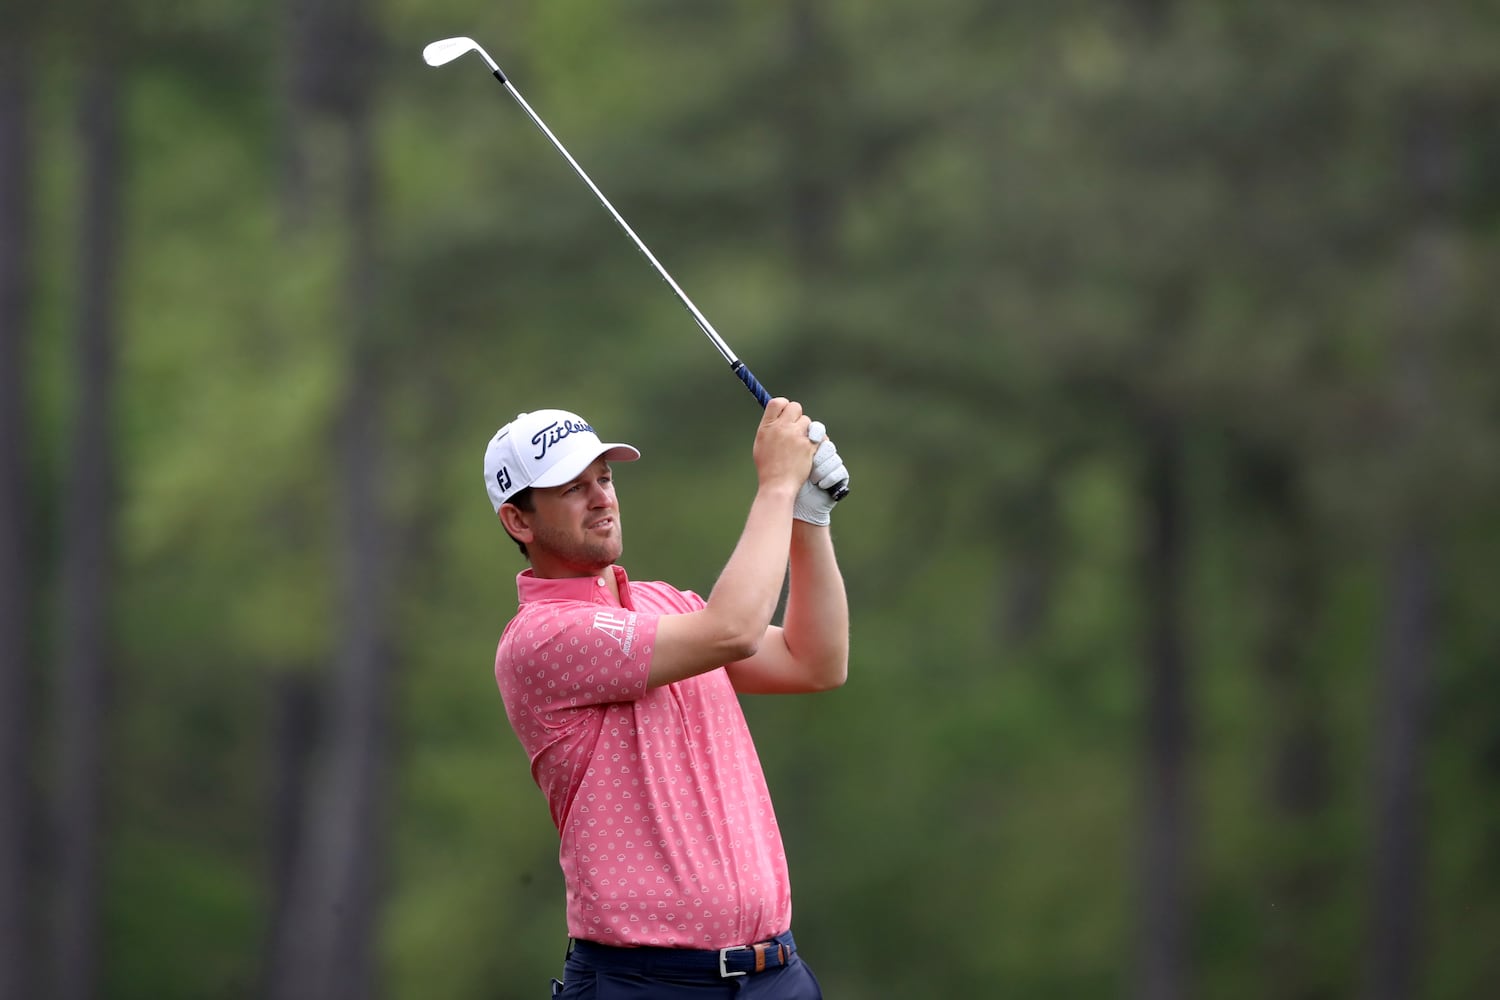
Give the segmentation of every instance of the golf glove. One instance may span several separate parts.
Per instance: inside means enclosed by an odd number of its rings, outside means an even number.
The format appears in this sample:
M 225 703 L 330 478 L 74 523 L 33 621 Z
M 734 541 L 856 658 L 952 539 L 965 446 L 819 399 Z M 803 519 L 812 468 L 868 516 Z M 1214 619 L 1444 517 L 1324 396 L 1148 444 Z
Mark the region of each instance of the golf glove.
M 795 500 L 793 514 L 794 518 L 811 524 L 828 525 L 831 519 L 831 512 L 835 502 L 830 492 L 840 485 L 847 485 L 850 476 L 832 441 L 826 436 L 826 428 L 821 422 L 813 421 L 809 429 L 809 438 L 820 444 L 814 455 L 808 480 L 802 486 Z

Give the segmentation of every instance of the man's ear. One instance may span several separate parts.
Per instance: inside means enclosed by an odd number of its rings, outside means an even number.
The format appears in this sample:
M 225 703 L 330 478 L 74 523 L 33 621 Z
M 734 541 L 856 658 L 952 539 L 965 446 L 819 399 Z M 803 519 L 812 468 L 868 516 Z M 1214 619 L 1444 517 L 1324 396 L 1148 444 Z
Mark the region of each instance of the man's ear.
M 531 529 L 528 522 L 528 515 L 514 504 L 504 503 L 496 513 L 502 524 L 511 536 L 523 544 L 530 543 L 533 539 Z

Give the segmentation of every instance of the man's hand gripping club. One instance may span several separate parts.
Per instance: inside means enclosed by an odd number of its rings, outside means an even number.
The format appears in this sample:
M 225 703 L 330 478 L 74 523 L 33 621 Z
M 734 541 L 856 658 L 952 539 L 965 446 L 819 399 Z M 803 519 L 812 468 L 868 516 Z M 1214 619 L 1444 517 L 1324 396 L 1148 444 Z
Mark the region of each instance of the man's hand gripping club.
M 839 486 L 847 486 L 850 476 L 832 440 L 827 437 L 825 425 L 818 421 L 811 421 L 808 432 L 809 439 L 819 445 L 813 457 L 810 474 L 801 487 L 794 503 L 793 515 L 795 519 L 817 525 L 829 525 L 835 501 L 833 495 Z

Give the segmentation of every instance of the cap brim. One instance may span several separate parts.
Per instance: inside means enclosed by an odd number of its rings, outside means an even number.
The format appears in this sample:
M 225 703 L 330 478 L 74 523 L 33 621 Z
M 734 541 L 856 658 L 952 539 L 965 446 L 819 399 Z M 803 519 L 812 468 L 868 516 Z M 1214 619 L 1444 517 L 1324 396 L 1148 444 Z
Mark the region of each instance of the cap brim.
M 620 443 L 603 443 L 597 451 L 586 451 L 566 462 L 560 462 L 530 484 L 533 488 L 545 488 L 561 485 L 571 481 L 583 472 L 596 460 L 601 457 L 613 462 L 625 462 L 634 461 L 640 458 L 640 452 L 631 445 Z

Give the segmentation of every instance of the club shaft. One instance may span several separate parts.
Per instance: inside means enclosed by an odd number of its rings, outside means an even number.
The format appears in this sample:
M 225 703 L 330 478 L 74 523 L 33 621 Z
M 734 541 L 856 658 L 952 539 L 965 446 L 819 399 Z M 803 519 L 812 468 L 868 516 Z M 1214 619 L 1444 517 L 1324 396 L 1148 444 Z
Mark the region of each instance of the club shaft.
M 492 73 L 531 120 L 562 156 L 645 257 L 690 313 L 700 328 L 727 362 L 736 376 L 763 407 L 769 405 L 770 394 L 733 352 L 711 324 L 542 119 L 531 107 L 486 51 L 467 37 L 449 39 L 433 43 L 424 52 L 424 58 L 432 65 L 441 65 L 469 51 L 476 51 L 488 65 Z M 834 501 L 842 500 L 849 492 L 847 480 L 831 488 L 830 493 Z
M 708 320 L 617 210 L 566 148 L 503 73 L 496 69 L 493 73 L 526 114 L 565 159 L 579 177 L 632 241 L 691 314 L 697 324 L 728 363 L 738 372 L 744 369 L 742 364 Z

